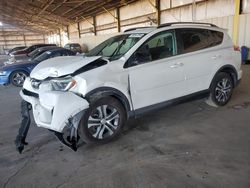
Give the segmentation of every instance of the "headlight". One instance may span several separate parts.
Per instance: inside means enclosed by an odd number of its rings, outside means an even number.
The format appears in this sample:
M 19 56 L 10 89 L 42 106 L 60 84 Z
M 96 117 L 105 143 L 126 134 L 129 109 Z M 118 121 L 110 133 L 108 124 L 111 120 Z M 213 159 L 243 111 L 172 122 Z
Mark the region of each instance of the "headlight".
M 6 71 L 0 71 L 0 76 L 4 76 L 8 73 Z
M 57 91 L 67 91 L 74 87 L 76 85 L 76 81 L 71 77 L 68 77 L 64 78 L 60 78 L 51 80 L 50 83 L 52 87 L 52 90 Z

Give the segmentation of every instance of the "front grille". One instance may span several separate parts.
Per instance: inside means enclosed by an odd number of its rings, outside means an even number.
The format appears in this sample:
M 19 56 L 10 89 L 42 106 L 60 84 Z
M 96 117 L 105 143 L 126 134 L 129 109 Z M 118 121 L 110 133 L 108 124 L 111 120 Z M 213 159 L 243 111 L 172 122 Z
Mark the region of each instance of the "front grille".
M 25 95 L 37 98 L 39 98 L 39 95 L 36 93 L 29 91 L 25 89 L 21 90 L 23 91 L 23 95 L 24 93 Z

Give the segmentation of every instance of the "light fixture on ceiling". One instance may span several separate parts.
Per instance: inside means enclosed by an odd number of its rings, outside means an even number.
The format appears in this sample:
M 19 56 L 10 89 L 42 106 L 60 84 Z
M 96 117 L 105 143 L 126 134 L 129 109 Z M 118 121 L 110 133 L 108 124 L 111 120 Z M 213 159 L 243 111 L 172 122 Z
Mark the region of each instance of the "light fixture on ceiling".
M 4 23 L 0 22 L 0 26 L 3 26 L 3 24 Z

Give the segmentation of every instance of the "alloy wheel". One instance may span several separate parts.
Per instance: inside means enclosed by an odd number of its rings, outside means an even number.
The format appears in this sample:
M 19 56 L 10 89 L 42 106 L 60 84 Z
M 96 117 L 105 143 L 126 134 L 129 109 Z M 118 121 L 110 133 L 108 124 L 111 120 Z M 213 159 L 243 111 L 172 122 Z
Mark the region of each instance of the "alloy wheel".
M 12 81 L 14 85 L 18 86 L 22 86 L 27 76 L 25 73 L 21 72 L 16 72 L 12 77 Z
M 95 138 L 101 140 L 111 136 L 118 130 L 120 119 L 120 115 L 118 111 L 115 107 L 108 105 L 103 105 L 96 107 L 96 109 L 92 111 L 92 112 L 88 119 L 88 127 L 87 125 L 90 134 Z
M 232 92 L 232 88 L 233 88 L 231 80 L 230 80 L 227 78 L 223 78 L 222 80 L 217 83 L 215 90 L 215 97 L 218 102 L 223 102 L 223 103 L 227 101 L 230 97 Z

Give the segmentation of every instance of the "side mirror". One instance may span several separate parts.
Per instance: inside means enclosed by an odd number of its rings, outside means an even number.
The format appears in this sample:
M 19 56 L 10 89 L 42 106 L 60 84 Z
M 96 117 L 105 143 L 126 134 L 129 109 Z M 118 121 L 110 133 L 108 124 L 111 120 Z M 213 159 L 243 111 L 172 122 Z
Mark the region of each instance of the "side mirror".
M 131 62 L 131 66 L 133 66 L 144 63 L 151 61 L 151 56 L 149 52 L 150 51 L 138 51 L 134 53 L 133 61 Z

